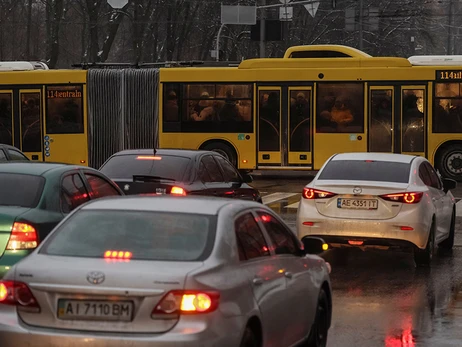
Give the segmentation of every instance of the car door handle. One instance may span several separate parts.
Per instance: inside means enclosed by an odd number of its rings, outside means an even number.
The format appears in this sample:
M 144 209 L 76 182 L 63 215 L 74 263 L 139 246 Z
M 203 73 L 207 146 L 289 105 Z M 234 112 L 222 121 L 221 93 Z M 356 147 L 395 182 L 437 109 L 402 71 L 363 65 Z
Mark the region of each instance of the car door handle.
M 253 282 L 254 285 L 259 285 L 263 284 L 263 279 L 259 277 L 255 277 L 252 282 Z
M 290 272 L 286 272 L 285 271 L 284 276 L 288 278 L 292 278 L 293 276 L 294 275 Z

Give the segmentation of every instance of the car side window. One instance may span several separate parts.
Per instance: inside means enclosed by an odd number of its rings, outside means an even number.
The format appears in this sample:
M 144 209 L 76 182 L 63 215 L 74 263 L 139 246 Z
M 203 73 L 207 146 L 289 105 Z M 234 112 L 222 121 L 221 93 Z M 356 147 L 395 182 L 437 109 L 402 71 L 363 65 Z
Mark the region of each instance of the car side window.
M 214 157 L 217 161 L 223 170 L 225 182 L 241 182 L 241 178 L 239 174 L 233 166 L 222 157 L 218 155 L 214 156 Z
M 422 180 L 423 182 L 426 186 L 430 186 L 432 185 L 430 176 L 428 171 L 426 167 L 425 168 L 425 163 L 421 163 L 419 167 L 419 176 Z
M 0 162 L 4 162 L 8 160 L 7 159 L 4 151 L 0 149 Z
M 240 260 L 248 260 L 260 257 L 268 256 L 270 255 L 267 243 L 259 226 L 254 217 L 251 213 L 246 213 L 235 220 L 235 231 Z
M 204 163 L 205 168 L 210 176 L 211 180 L 210 182 L 224 182 L 224 179 L 220 169 L 217 163 L 213 158 L 212 156 L 208 155 L 207 155 L 202 158 L 202 162 Z
M 427 162 L 424 163 L 424 164 L 428 170 L 431 181 L 431 186 L 437 189 L 442 189 L 442 184 L 436 172 L 431 165 Z
M 84 183 L 79 174 L 75 173 L 76 174 L 71 174 L 64 177 L 61 184 L 61 209 L 63 213 L 68 213 L 80 205 L 88 201 L 89 201 L 89 196 L 84 184 Z
M 21 153 L 19 151 L 11 150 L 13 149 L 8 149 L 8 153 L 12 161 L 28 161 L 29 159 Z
M 212 180 L 207 170 L 203 161 L 201 160 L 199 167 L 198 175 L 200 180 L 204 183 L 212 182 Z
M 294 234 L 278 221 L 275 217 L 268 213 L 262 212 L 258 212 L 258 215 L 266 230 L 270 238 L 275 249 L 275 254 L 286 254 L 299 255 L 301 249 L 300 245 L 296 240 Z
M 91 195 L 92 199 L 95 199 L 108 196 L 116 196 L 121 195 L 111 184 L 104 179 L 98 176 L 87 173 L 84 174 L 90 186 L 92 191 Z

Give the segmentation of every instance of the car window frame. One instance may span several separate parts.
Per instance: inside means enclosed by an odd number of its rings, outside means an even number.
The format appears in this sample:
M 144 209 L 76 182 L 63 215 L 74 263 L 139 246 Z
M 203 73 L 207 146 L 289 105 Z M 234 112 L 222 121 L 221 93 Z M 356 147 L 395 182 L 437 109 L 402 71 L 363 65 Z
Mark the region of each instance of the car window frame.
M 10 148 L 6 148 L 9 160 L 10 161 L 30 161 L 28 157 L 23 154 L 23 153 L 18 150 L 17 150 Z M 24 159 L 19 160 L 15 160 L 11 158 L 10 152 L 16 153 L 18 155 L 24 158 Z
M 272 252 L 272 248 L 265 230 L 262 227 L 258 220 L 258 216 L 254 212 L 253 210 L 245 210 L 240 212 L 234 216 L 233 224 L 234 234 L 236 241 L 236 246 L 237 256 L 238 262 L 242 264 L 245 263 L 264 260 L 265 259 L 270 259 L 266 257 L 274 256 L 274 253 Z M 236 224 L 237 220 L 247 214 L 251 215 L 257 226 L 260 231 L 267 248 L 268 248 L 268 254 L 263 256 L 259 256 L 254 258 L 241 260 L 239 256 L 239 240 L 237 234 L 236 228 Z
M 208 182 L 204 182 L 202 183 L 209 184 L 221 184 L 225 182 L 225 180 L 224 175 L 220 166 L 218 162 L 214 159 L 214 155 L 210 154 L 206 154 L 202 156 L 200 160 L 202 162 L 205 158 L 209 158 L 214 162 L 217 167 L 219 172 L 222 177 L 222 180 L 218 181 L 213 180 L 212 176 L 210 172 L 204 162 L 204 166 L 212 181 Z
M 113 196 L 122 196 L 124 195 L 121 189 L 110 179 L 104 176 L 104 175 L 97 171 L 87 170 L 89 169 L 85 169 L 83 170 L 79 170 L 89 195 L 90 199 L 90 200 L 94 200 L 102 198 L 105 198 Z M 86 176 L 87 174 L 92 175 L 104 180 L 107 183 L 117 192 L 118 192 L 118 195 L 111 195 L 95 198 L 93 193 L 94 193 L 92 188 Z
M 221 171 L 224 179 L 226 183 L 243 183 L 243 181 L 242 177 L 238 171 L 227 159 L 219 154 L 218 154 L 213 155 L 213 156 Z M 231 181 L 227 180 L 225 170 L 220 161 L 219 160 L 219 159 L 223 160 L 233 171 L 237 176 L 238 181 Z
M 297 258 L 303 256 L 304 256 L 303 247 L 302 243 L 298 239 L 292 230 L 285 225 L 285 222 L 271 211 L 263 209 L 256 209 L 253 211 L 257 219 L 257 221 L 261 226 L 264 231 L 267 238 L 271 245 L 270 250 L 273 255 L 278 257 L 285 256 L 283 257 L 292 256 Z M 271 215 L 282 227 L 290 236 L 287 236 L 294 242 L 298 249 L 298 254 L 288 253 L 277 254 L 276 251 L 277 246 L 273 241 L 267 229 L 264 224 L 260 219 L 259 213 L 263 213 Z
M 81 206 L 86 203 L 92 200 L 90 196 L 86 182 L 80 171 L 66 171 L 65 173 L 61 175 L 59 187 L 59 196 L 60 198 L 59 211 L 65 215 L 68 215 Z M 76 175 L 81 179 L 82 183 L 88 197 L 88 200 L 70 210 L 69 212 L 64 211 L 62 207 L 63 207 L 63 191 L 62 193 L 63 186 L 63 182 L 65 178 L 72 175 Z
M 429 173 L 425 165 L 425 162 L 421 162 L 418 167 L 419 177 L 421 179 L 425 186 L 429 187 L 433 186 L 431 184 L 431 178 Z M 428 182 L 424 179 L 425 177 L 421 177 L 425 175 L 426 177 L 426 179 L 428 179 Z
M 424 161 L 423 163 L 426 169 L 427 170 L 431 180 L 431 187 L 435 188 L 436 189 L 441 190 L 443 189 L 443 185 L 436 171 L 433 167 L 428 161 Z M 432 184 L 434 184 L 433 180 L 436 179 L 436 183 L 439 185 L 436 187 Z
M 0 155 L 3 153 L 3 158 L 0 156 L 0 162 L 8 162 L 9 160 L 9 159 L 6 153 L 3 149 L 4 148 L 0 148 Z M 4 159 L 4 161 L 1 160 Z

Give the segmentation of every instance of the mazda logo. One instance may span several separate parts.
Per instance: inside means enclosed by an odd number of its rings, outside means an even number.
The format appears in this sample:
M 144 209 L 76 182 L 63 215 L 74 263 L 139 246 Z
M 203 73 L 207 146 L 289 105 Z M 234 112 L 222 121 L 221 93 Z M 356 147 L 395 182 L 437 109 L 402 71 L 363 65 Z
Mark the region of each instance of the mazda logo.
M 105 277 L 104 273 L 98 271 L 94 271 L 87 274 L 87 279 L 89 283 L 94 284 L 100 284 L 104 282 L 105 278 Z
M 356 194 L 360 194 L 362 192 L 362 188 L 358 187 L 354 187 L 353 189 L 353 193 Z

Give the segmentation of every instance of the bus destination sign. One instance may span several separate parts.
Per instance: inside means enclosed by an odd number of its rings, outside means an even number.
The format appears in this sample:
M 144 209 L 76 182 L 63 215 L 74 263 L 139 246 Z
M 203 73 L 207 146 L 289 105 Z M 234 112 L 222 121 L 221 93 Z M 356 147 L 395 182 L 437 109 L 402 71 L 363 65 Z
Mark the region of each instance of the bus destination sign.
M 462 70 L 436 70 L 436 80 L 452 81 L 453 80 L 462 80 Z

